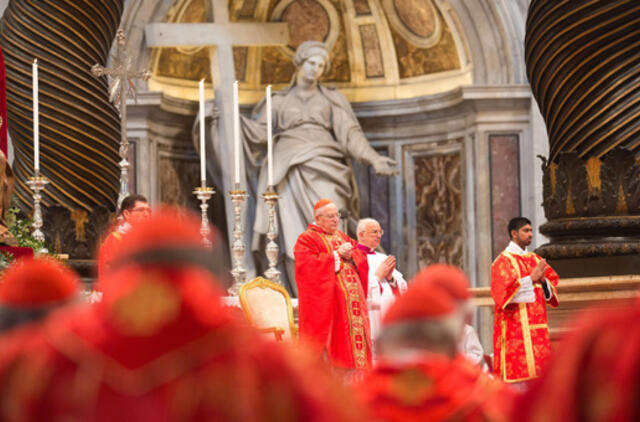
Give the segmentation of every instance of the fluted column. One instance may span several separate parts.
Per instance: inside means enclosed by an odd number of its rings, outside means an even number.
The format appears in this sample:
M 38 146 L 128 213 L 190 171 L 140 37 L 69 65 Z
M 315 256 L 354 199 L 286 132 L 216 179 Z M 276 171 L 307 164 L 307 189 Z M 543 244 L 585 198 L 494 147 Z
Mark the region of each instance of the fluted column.
M 548 222 L 541 227 L 541 232 L 552 240 L 538 249 L 540 253 L 552 259 L 616 256 L 632 257 L 640 252 L 640 47 L 640 3 L 636 0 L 564 1 L 550 0 L 531 0 L 526 28 L 525 51 L 528 79 L 547 126 L 550 154 L 543 162 L 544 180 L 544 207 Z

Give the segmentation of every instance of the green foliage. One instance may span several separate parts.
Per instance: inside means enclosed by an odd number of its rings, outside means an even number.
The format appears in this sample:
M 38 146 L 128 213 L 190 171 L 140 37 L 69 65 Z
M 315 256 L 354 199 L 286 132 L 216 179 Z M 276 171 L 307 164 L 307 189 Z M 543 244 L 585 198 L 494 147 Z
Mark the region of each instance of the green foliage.
M 6 217 L 7 227 L 9 231 L 16 239 L 19 245 L 17 246 L 33 248 L 34 252 L 41 250 L 45 246 L 44 243 L 37 240 L 31 235 L 33 220 L 26 218 L 20 218 L 21 210 L 13 203 L 11 208 L 7 212 Z
M 7 268 L 14 258 L 11 254 L 0 251 L 0 272 Z
M 28 247 L 33 249 L 35 253 L 42 252 L 42 250 L 45 246 L 44 242 L 41 242 L 35 239 L 31 234 L 33 230 L 33 220 L 25 217 L 19 207 L 15 197 L 12 197 L 11 206 L 7 212 L 5 217 L 8 231 L 16 238 L 19 247 Z M 0 272 L 7 268 L 14 259 L 13 255 L 0 251 Z

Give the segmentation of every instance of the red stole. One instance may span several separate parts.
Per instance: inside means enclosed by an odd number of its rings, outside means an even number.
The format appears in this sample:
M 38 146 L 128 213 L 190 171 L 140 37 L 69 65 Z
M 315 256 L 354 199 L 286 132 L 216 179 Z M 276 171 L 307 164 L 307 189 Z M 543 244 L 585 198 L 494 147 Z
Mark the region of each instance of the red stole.
M 357 244 L 345 234 L 338 231 L 331 235 L 326 233 L 316 225 L 311 224 L 305 232 L 301 234 L 294 248 L 295 264 L 295 274 L 299 298 L 299 324 L 301 337 L 312 342 L 319 356 L 325 349 L 331 364 L 345 368 L 368 369 L 371 364 L 371 345 L 369 320 L 366 302 L 368 267 L 366 255 L 357 248 Z M 340 270 L 336 272 L 335 252 L 345 241 L 353 245 L 352 259 L 348 260 L 340 259 Z
M 546 304 L 541 284 L 534 284 L 536 301 L 532 303 L 510 303 L 521 284 L 520 279 L 529 276 L 541 258 L 533 252 L 521 255 L 504 251 L 493 263 L 491 269 L 491 290 L 495 305 L 494 328 L 494 372 L 507 382 L 517 382 L 531 379 L 540 375 L 542 366 L 550 355 L 550 341 L 547 321 Z M 555 271 L 550 266 L 546 271 L 545 276 L 552 288 L 553 296 L 549 302 L 552 307 L 558 306 L 556 288 L 559 278 Z

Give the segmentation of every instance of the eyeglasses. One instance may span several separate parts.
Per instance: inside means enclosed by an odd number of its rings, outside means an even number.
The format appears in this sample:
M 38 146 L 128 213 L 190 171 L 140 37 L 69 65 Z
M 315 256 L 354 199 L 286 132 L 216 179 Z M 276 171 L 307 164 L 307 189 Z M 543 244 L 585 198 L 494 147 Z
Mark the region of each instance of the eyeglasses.
M 384 236 L 384 230 L 380 229 L 381 230 L 369 230 L 364 232 L 376 235 L 378 234 L 382 236 L 383 234 Z
M 146 208 L 146 207 L 144 208 L 134 208 L 130 210 L 130 212 L 143 213 L 151 213 L 151 212 L 150 208 Z
M 330 219 L 334 219 L 339 218 L 339 214 L 337 213 L 333 213 L 335 214 L 323 214 L 319 216 L 324 217 Z

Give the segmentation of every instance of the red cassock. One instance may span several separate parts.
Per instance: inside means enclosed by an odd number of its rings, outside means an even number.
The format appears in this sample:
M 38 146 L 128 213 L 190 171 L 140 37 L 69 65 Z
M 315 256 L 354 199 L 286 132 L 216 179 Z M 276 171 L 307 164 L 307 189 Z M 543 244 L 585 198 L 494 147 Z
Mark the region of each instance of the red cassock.
M 98 277 L 104 276 L 105 272 L 108 268 L 111 260 L 121 246 L 121 242 L 123 234 L 116 229 L 110 232 L 101 245 L 99 250 L 98 257 Z
M 535 303 L 510 303 L 521 286 L 520 280 L 529 275 L 542 258 L 533 252 L 521 255 L 504 251 L 493 263 L 491 269 L 491 292 L 495 304 L 494 327 L 494 373 L 507 382 L 519 382 L 538 377 L 541 372 L 541 367 L 550 355 L 550 340 L 547 320 L 546 303 L 541 284 L 534 283 Z M 551 286 L 552 296 L 548 303 L 553 307 L 558 306 L 556 288 L 559 278 L 557 273 L 549 266 L 544 276 Z
M 419 361 L 399 364 L 384 360 L 367 375 L 356 390 L 366 406 L 370 409 L 372 420 L 383 422 L 438 421 L 506 421 L 514 398 L 513 390 L 501 381 L 491 377 L 462 356 L 452 359 L 446 356 L 433 354 Z
M 103 285 L 104 300 L 99 304 L 63 310 L 49 318 L 42 329 L 32 333 L 22 331 L 0 341 L 0 421 L 155 421 L 331 421 L 360 420 L 342 389 L 328 382 L 326 374 L 305 364 L 313 360 L 295 350 L 285 351 L 277 343 L 264 341 L 248 327 L 242 325 L 227 313 L 213 287 L 215 281 L 200 269 L 160 271 L 144 268 L 111 273 L 114 278 Z
M 298 289 L 299 309 L 299 330 L 301 338 L 310 341 L 319 355 L 325 350 L 331 363 L 335 366 L 346 368 L 369 369 L 371 364 L 371 344 L 369 320 L 366 301 L 368 266 L 366 255 L 357 248 L 357 243 L 342 232 L 337 231 L 333 234 L 328 234 L 315 224 L 310 224 L 307 230 L 300 235 L 294 248 L 295 264 L 295 276 Z M 336 273 L 335 251 L 345 242 L 353 244 L 352 259 L 348 260 L 340 259 L 340 268 Z

